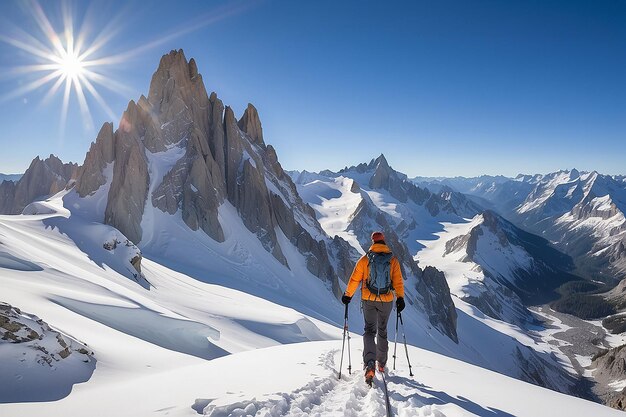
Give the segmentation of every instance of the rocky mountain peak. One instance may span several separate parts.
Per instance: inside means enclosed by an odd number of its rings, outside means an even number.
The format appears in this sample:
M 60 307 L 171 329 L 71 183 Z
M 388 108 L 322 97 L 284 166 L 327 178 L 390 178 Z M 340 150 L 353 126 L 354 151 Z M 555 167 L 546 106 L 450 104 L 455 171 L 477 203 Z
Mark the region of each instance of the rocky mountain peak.
M 171 52 L 162 56 L 158 67 L 152 78 L 148 99 L 151 103 L 155 103 L 160 92 L 158 87 L 162 87 L 161 81 L 172 79 L 174 83 L 184 84 L 190 81 L 198 75 L 197 65 L 193 59 L 188 62 L 182 49 L 169 51 Z
M 213 122 L 218 114 L 221 119 L 222 105 L 215 95 L 213 102 L 209 98 L 202 77 L 198 72 L 195 60 L 187 60 L 182 50 L 174 50 L 161 58 L 159 65 L 152 78 L 147 99 L 140 99 L 137 105 L 142 123 L 149 130 L 145 135 L 145 145 L 152 153 L 165 151 L 172 145 L 191 137 L 198 137 L 215 136 L 211 128 L 220 128 Z
M 239 128 L 244 132 L 248 134 L 252 140 L 252 142 L 260 145 L 264 145 L 262 129 L 260 120 L 257 109 L 249 102 L 247 107 L 238 123 Z
M 112 125 L 103 126 L 98 138 L 87 156 L 77 190 L 79 197 L 86 197 L 108 180 L 109 184 L 103 221 L 119 230 L 128 239 L 143 249 L 161 251 L 168 245 L 154 230 L 158 225 L 143 220 L 158 217 L 168 222 L 162 213 L 180 216 L 190 231 L 200 230 L 217 242 L 222 242 L 227 238 L 219 209 L 226 202 L 234 208 L 242 223 L 274 258 L 290 269 L 284 251 L 287 247 L 283 236 L 300 252 L 310 273 L 331 284 L 334 294 L 341 295 L 338 278 L 350 275 L 344 260 L 340 262 L 335 255 L 342 252 L 350 259 L 359 255 L 345 240 L 333 241 L 323 232 L 312 209 L 302 202 L 294 184 L 281 167 L 273 147 L 265 145 L 258 111 L 252 104 L 248 105 L 240 121 L 237 120 L 231 107 L 225 106 L 214 92 L 209 97 L 194 59 L 187 61 L 181 49 L 163 56 L 152 79 L 148 96 L 130 102 L 116 131 L 112 133 Z
M 483 220 L 483 224 L 487 227 L 494 232 L 496 232 L 501 228 L 500 223 L 500 218 L 494 211 L 490 210 L 485 210 L 482 214 Z
M 382 153 L 381 155 L 370 163 L 370 167 L 374 168 L 374 173 L 370 180 L 369 186 L 374 189 L 382 188 L 389 189 L 392 183 L 398 180 L 396 173 L 389 165 L 386 159 Z
M 0 201 L 0 213 L 5 214 L 20 214 L 25 207 L 36 199 L 43 198 L 56 193 L 64 189 L 68 182 L 77 176 L 78 165 L 74 163 L 64 163 L 56 156 L 52 154 L 44 160 L 38 156 L 34 158 L 24 174 L 17 183 L 7 181 L 0 184 L 0 196 L 2 196 L 2 201 Z
M 380 167 L 385 170 L 389 170 L 391 169 L 385 156 L 381 153 L 373 162 L 372 164 L 378 169 Z

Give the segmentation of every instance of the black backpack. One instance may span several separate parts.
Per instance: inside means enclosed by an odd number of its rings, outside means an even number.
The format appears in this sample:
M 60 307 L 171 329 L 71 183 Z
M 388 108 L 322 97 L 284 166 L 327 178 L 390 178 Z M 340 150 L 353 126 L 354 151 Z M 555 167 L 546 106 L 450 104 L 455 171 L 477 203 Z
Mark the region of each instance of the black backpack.
M 387 294 L 392 289 L 391 276 L 390 277 L 391 269 L 391 260 L 393 256 L 392 253 L 382 253 L 370 251 L 367 253 L 369 274 L 367 278 L 366 285 L 370 292 L 376 295 L 380 295 Z

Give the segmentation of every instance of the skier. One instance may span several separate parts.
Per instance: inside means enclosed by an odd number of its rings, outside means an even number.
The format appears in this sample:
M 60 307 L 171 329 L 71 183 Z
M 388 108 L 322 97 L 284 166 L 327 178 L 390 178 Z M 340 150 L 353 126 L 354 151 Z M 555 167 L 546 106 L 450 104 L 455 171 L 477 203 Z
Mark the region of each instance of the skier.
M 350 303 L 352 297 L 361 283 L 361 289 L 362 309 L 365 323 L 363 338 L 364 347 L 363 356 L 366 382 L 371 385 L 375 372 L 375 361 L 378 361 L 378 371 L 384 372 L 388 354 L 387 325 L 392 309 L 394 297 L 392 290 L 396 296 L 396 307 L 399 312 L 405 308 L 403 279 L 399 262 L 392 254 L 385 242 L 384 234 L 378 231 L 371 234 L 372 244 L 367 254 L 360 258 L 355 267 L 341 301 L 346 305 Z

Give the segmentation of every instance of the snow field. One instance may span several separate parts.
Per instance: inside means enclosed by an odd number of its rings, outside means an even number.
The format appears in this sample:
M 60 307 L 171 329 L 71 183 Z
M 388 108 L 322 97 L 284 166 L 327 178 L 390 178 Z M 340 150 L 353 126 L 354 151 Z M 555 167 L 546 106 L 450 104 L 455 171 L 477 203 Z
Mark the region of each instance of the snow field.
M 0 279 L 3 300 L 41 318 L 59 330 L 88 345 L 95 352 L 96 369 L 88 381 L 70 386 L 71 394 L 49 401 L 0 404 L 0 417 L 29 416 L 187 416 L 207 415 L 222 416 L 377 416 L 384 413 L 384 398 L 378 379 L 373 390 L 365 386 L 360 365 L 361 338 L 353 333 L 351 354 L 354 371 L 339 382 L 336 369 L 341 349 L 341 328 L 331 324 L 341 317 L 341 304 L 331 296 L 324 283 L 305 273 L 305 267 L 294 251 L 284 251 L 293 270 L 289 272 L 271 258 L 227 206 L 220 210 L 228 240 L 220 246 L 168 219 L 171 228 L 150 240 L 149 249 L 170 259 L 194 257 L 195 265 L 186 265 L 190 274 L 180 273 L 144 256 L 143 272 L 150 285 L 149 290 L 103 261 L 97 262 L 97 252 L 111 231 L 71 215 L 56 202 L 57 212 L 30 216 L 0 216 L 0 234 L 5 262 Z M 555 409 L 570 417 L 619 415 L 603 406 L 550 391 L 424 349 L 408 346 L 416 378 L 409 378 L 402 349 L 399 345 L 397 370 L 389 373 L 388 382 L 394 416 L 466 416 L 552 416 Z M 404 319 L 410 342 L 487 366 L 494 366 L 516 346 L 510 326 L 486 318 L 457 298 L 460 345 L 456 345 L 425 324 L 412 306 Z M 363 326 L 357 303 L 352 303 L 350 327 L 354 330 Z M 0 384 L 9 384 L 14 376 L 0 373 Z M 191 276 L 202 278 L 221 285 L 200 282 Z M 40 370 L 42 379 L 51 376 Z

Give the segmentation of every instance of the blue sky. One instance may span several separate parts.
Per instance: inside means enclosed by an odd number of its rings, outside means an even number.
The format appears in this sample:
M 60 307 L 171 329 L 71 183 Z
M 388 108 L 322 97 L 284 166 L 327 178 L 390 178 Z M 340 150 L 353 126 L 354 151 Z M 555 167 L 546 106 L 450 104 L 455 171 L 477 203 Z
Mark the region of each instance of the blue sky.
M 117 121 L 129 101 L 147 93 L 151 77 L 162 54 L 181 47 L 188 58 L 195 57 L 209 92 L 214 91 L 240 115 L 249 101 L 260 111 L 266 142 L 275 146 L 284 169 L 332 170 L 364 162 L 384 152 L 393 167 L 412 176 L 443 176 L 493 174 L 539 173 L 574 167 L 611 174 L 626 173 L 626 1 L 342 1 L 202 1 L 108 2 L 68 2 L 76 33 L 83 24 L 90 29 L 85 44 L 91 43 L 99 32 L 115 34 L 91 59 L 133 52 L 115 64 L 90 67 L 126 87 L 120 94 L 94 84 L 115 118 L 87 93 L 92 125 L 87 127 L 75 93 L 70 96 L 67 120 L 61 123 L 63 88 L 43 104 L 42 100 L 55 80 L 33 91 L 13 93 L 49 72 L 19 72 L 16 68 L 43 62 L 7 40 L 24 39 L 22 28 L 43 43 L 47 42 L 32 15 L 37 3 L 9 1 L 0 4 L 0 86 L 0 172 L 9 173 L 25 171 L 33 156 L 53 153 L 65 160 L 81 163 L 102 122 Z M 62 5 L 59 1 L 39 3 L 55 31 L 63 32 Z

